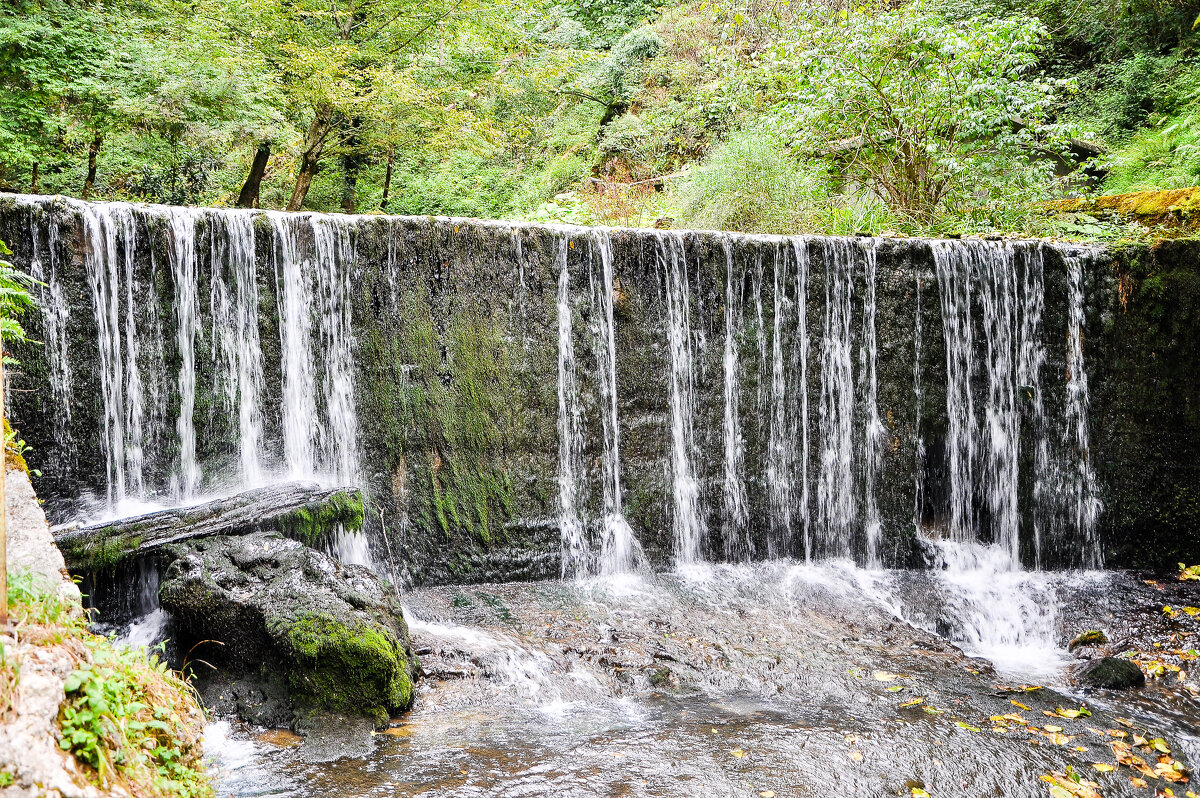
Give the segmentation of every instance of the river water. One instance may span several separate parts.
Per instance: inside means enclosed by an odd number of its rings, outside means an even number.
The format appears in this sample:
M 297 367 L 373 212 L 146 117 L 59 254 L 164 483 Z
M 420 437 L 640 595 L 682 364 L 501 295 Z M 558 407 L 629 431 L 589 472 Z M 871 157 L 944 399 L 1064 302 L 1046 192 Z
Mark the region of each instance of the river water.
M 406 611 L 423 672 L 414 709 L 381 734 L 346 731 L 339 750 L 351 754 L 328 762 L 327 746 L 219 720 L 210 728 L 207 744 L 222 796 L 746 796 L 911 795 L 914 787 L 936 796 L 1043 796 L 1048 788 L 1041 775 L 1072 769 L 1097 782 L 1103 795 L 1152 795 L 1151 788 L 1135 788 L 1127 768 L 1100 774 L 1089 763 L 1114 763 L 1109 731 L 1127 728 L 1114 717 L 1130 719 L 1146 737 L 1164 736 L 1181 762 L 1200 757 L 1200 705 L 1194 692 L 1167 680 L 1131 694 L 1086 694 L 1070 685 L 1067 641 L 1084 628 L 1106 628 L 1115 642 L 1135 643 L 1179 629 L 1162 628 L 1160 588 L 1123 572 L 1027 572 L 1007 570 L 1007 552 L 978 548 L 942 551 L 940 566 L 927 571 L 868 571 L 841 560 L 814 566 L 783 562 L 749 565 L 691 565 L 669 574 L 423 589 L 405 595 Z M 1085 705 L 1093 714 L 1076 720 L 1042 715 Z M 1015 712 L 1026 724 L 988 719 Z

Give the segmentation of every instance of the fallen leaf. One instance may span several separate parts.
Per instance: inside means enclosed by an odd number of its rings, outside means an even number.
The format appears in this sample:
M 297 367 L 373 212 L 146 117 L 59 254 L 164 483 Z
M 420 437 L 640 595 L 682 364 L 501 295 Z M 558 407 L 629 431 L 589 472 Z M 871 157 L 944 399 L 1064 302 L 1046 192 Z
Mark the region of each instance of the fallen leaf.
M 1044 728 L 1046 731 L 1054 733 L 1062 732 L 1063 728 L 1059 726 L 1053 725 L 1045 725 Z
M 730 752 L 733 757 L 738 758 L 742 758 L 746 756 L 746 752 L 741 749 L 735 749 Z
M 853 734 L 849 734 L 844 737 L 844 742 L 849 745 L 853 745 L 859 740 L 858 736 Z
M 1134 787 L 1144 787 L 1148 786 L 1148 782 L 1142 778 L 1136 777 L 1130 777 L 1130 781 Z
M 895 686 L 890 686 L 886 688 L 886 692 L 898 692 L 903 690 L 906 688 L 902 685 L 893 685 Z
M 1030 711 L 1032 708 L 1014 699 L 1010 699 L 1010 703 L 1015 706 L 1026 711 Z
M 759 792 L 760 798 L 775 798 L 775 793 L 770 790 L 764 790 Z
M 856 762 L 862 761 L 863 755 L 860 751 L 856 750 L 850 750 L 849 755 L 850 759 Z
M 1131 720 L 1124 718 L 1117 717 L 1113 719 L 1118 723 L 1124 726 L 1132 728 L 1134 724 Z
M 930 793 L 923 789 L 918 787 L 911 787 L 911 794 L 912 798 L 931 798 Z
M 981 731 L 980 727 L 973 726 L 962 721 L 956 721 L 956 725 L 959 727 L 972 732 L 977 733 Z
M 885 682 L 893 681 L 896 679 L 901 677 L 901 675 L 883 671 L 878 671 L 874 673 L 874 679 L 878 681 Z
M 897 705 L 901 708 L 912 707 L 923 703 L 925 699 L 923 697 L 919 697 L 912 700 Z
M 1167 754 L 1171 753 L 1170 749 L 1163 738 L 1154 738 L 1149 741 L 1149 745 L 1154 749 L 1162 753 Z
M 1094 769 L 1100 772 L 1111 772 L 1115 769 L 1113 765 L 1105 763 L 1092 763 L 1091 766 Z

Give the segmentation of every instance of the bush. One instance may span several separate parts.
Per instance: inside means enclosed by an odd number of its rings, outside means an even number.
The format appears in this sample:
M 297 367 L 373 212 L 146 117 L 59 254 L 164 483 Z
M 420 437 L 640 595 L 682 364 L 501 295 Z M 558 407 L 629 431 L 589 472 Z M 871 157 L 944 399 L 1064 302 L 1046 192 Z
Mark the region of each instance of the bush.
M 878 221 L 878 206 L 856 213 L 838 197 L 832 196 L 827 176 L 798 161 L 775 137 L 764 131 L 751 129 L 738 132 L 714 149 L 700 166 L 692 170 L 677 183 L 683 226 L 760 233 L 792 234 L 802 232 L 854 232 L 860 223 L 869 226 Z

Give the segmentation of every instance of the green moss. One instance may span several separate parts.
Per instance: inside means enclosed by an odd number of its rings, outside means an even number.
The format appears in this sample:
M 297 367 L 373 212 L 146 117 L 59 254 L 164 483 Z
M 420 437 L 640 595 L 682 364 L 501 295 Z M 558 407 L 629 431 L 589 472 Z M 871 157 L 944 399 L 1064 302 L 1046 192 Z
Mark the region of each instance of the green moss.
M 323 502 L 309 504 L 297 509 L 280 520 L 280 527 L 288 536 L 301 541 L 308 545 L 314 545 L 339 525 L 347 529 L 360 529 L 364 521 L 364 507 L 361 494 L 356 491 L 339 491 Z
M 326 613 L 307 613 L 289 626 L 288 635 L 300 667 L 289 676 L 290 686 L 296 695 L 322 708 L 370 717 L 379 725 L 385 724 L 391 712 L 410 708 L 413 697 L 413 684 L 404 648 L 388 630 L 361 622 L 349 627 Z
M 504 453 L 515 410 L 512 401 L 513 369 L 500 329 L 500 322 L 485 308 L 468 306 L 445 313 L 440 307 L 435 317 L 448 319 L 442 328 L 435 324 L 434 301 L 424 284 L 407 286 L 396 302 L 396 324 L 389 325 L 386 318 L 377 320 L 364 342 L 363 357 L 372 378 L 367 381 L 367 402 L 373 416 L 379 419 L 386 437 L 379 442 L 390 465 L 405 463 L 408 512 L 418 523 L 441 531 L 448 539 L 461 532 L 487 543 L 514 513 L 515 494 Z

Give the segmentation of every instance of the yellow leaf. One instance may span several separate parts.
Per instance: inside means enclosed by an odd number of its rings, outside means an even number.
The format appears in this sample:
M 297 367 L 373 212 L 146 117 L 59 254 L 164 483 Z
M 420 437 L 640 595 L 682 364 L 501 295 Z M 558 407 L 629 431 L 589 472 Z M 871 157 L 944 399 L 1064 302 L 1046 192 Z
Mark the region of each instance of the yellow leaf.
M 890 686 L 886 688 L 886 692 L 898 692 L 904 690 L 904 686 L 900 685 L 893 685 L 895 686 Z
M 981 731 L 980 728 L 973 726 L 962 721 L 956 721 L 957 726 L 966 730 L 977 733 Z
M 1114 766 L 1106 763 L 1091 763 L 1092 768 L 1100 772 L 1111 772 L 1115 769 Z
M 907 702 L 902 703 L 898 705 L 901 708 L 912 707 L 923 703 L 925 699 L 923 697 L 919 697 L 914 699 Z
M 898 678 L 901 678 L 899 674 L 882 671 L 878 671 L 873 674 L 876 681 L 886 682 L 893 681 Z
M 1132 721 L 1128 719 L 1118 717 L 1114 719 L 1118 722 L 1118 723 L 1122 725 L 1130 728 L 1134 725 Z
M 742 758 L 746 756 L 746 752 L 741 749 L 735 749 L 730 752 L 735 758 Z
M 1149 743 L 1151 747 L 1160 752 L 1166 754 L 1170 754 L 1171 751 L 1163 738 L 1152 738 Z
M 1149 783 L 1147 781 L 1141 778 L 1137 777 L 1130 777 L 1130 781 L 1134 787 L 1146 787 Z
M 775 798 L 775 793 L 770 790 L 764 790 L 759 792 L 760 798 Z
M 918 787 L 911 787 L 911 794 L 912 798 L 931 798 L 930 793 L 923 789 Z
M 1019 708 L 1028 711 L 1030 711 L 1032 708 L 1014 699 L 1010 699 L 1010 703 Z
M 1059 726 L 1051 725 L 1045 725 L 1044 728 L 1046 731 L 1055 733 L 1062 732 L 1063 728 Z

